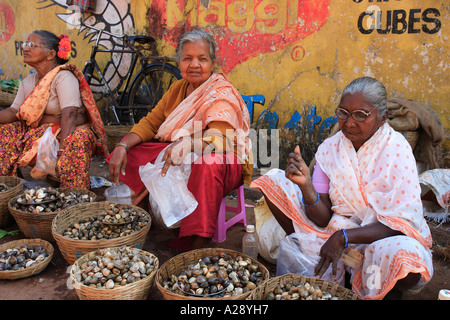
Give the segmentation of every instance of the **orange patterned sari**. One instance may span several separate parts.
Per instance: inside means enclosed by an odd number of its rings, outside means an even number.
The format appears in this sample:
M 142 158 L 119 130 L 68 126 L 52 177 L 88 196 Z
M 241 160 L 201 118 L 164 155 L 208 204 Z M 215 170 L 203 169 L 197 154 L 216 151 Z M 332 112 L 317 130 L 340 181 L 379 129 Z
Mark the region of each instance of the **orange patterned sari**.
M 17 118 L 26 122 L 29 127 L 33 128 L 37 127 L 44 113 L 50 94 L 50 87 L 54 77 L 61 70 L 71 70 L 80 82 L 80 91 L 82 100 L 88 112 L 88 117 L 90 126 L 96 137 L 97 141 L 97 149 L 98 153 L 105 156 L 109 154 L 107 147 L 107 139 L 105 130 L 93 96 L 89 86 L 80 70 L 74 65 L 70 64 L 67 64 L 56 67 L 45 75 L 43 79 L 35 86 L 33 90 L 28 96 L 20 107 Z M 37 139 L 33 144 L 32 148 L 22 155 L 19 161 L 19 166 L 26 166 L 33 160 L 37 153 L 40 139 Z

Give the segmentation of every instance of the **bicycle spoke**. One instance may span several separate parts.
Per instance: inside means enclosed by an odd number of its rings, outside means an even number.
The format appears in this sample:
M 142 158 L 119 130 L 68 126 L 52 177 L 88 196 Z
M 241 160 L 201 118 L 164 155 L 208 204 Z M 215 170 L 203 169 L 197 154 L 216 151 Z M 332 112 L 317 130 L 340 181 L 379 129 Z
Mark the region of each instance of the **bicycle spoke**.
M 134 83 L 130 92 L 129 106 L 135 110 L 135 122 L 147 114 L 147 112 L 154 108 L 162 97 L 164 93 L 168 90 L 171 84 L 178 80 L 179 76 L 173 72 L 170 68 L 162 65 L 155 65 L 150 68 L 147 68 L 145 74 L 141 74 L 141 77 Z

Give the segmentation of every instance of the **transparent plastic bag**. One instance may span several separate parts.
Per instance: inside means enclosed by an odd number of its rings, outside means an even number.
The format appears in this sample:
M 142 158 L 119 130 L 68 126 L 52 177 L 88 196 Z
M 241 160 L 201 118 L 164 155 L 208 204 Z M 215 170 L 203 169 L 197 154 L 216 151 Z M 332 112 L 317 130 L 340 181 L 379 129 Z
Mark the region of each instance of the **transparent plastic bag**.
M 278 254 L 276 275 L 278 276 L 290 273 L 301 275 L 308 277 L 313 277 L 315 268 L 320 259 L 318 254 L 320 246 L 318 242 L 321 239 L 318 239 L 315 233 L 304 234 L 298 233 L 292 233 L 284 238 L 280 241 Z M 321 245 L 324 242 L 320 241 Z
M 187 189 L 187 184 L 189 177 L 191 168 L 190 163 L 183 163 L 178 166 L 170 166 L 165 176 L 160 176 L 164 162 L 160 161 L 165 150 L 165 148 L 156 159 L 155 164 L 149 163 L 139 168 L 139 173 L 142 181 L 149 192 L 149 201 L 156 224 L 163 228 L 174 228 L 184 218 L 194 211 L 198 204 L 191 192 Z
M 52 128 L 50 127 L 46 129 L 46 130 L 40 141 L 37 154 L 36 160 L 36 164 L 33 170 L 36 172 L 45 173 L 44 175 L 50 174 L 51 175 L 56 176 L 57 153 L 59 148 L 59 142 L 56 137 L 52 132 Z

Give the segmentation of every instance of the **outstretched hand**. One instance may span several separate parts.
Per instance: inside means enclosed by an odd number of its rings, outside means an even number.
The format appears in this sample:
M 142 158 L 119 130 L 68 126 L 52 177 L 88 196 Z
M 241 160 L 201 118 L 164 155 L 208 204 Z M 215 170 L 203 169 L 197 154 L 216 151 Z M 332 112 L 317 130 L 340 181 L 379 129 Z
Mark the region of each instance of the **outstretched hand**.
M 301 155 L 300 148 L 297 144 L 294 150 L 294 152 L 289 154 L 289 159 L 285 170 L 285 174 L 286 178 L 290 180 L 294 183 L 300 186 L 307 183 L 311 180 L 309 167 L 306 164 Z
M 181 165 L 185 157 L 191 152 L 193 147 L 192 144 L 192 139 L 189 137 L 184 137 L 169 145 L 166 149 L 162 159 L 164 163 L 161 173 L 162 176 L 165 176 L 167 172 L 171 165 Z

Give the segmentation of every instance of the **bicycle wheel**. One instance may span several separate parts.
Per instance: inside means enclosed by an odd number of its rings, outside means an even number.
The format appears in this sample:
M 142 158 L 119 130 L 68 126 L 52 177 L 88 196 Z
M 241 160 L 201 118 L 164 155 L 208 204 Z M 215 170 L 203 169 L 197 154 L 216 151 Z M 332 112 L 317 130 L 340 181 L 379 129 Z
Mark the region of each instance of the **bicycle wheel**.
M 181 78 L 181 74 L 177 67 L 167 63 L 165 64 L 157 62 L 159 63 L 153 63 L 148 66 L 137 74 L 133 81 L 129 92 L 128 101 L 128 106 L 132 109 L 134 118 L 136 123 L 157 105 L 165 92 L 169 89 L 170 85 Z

